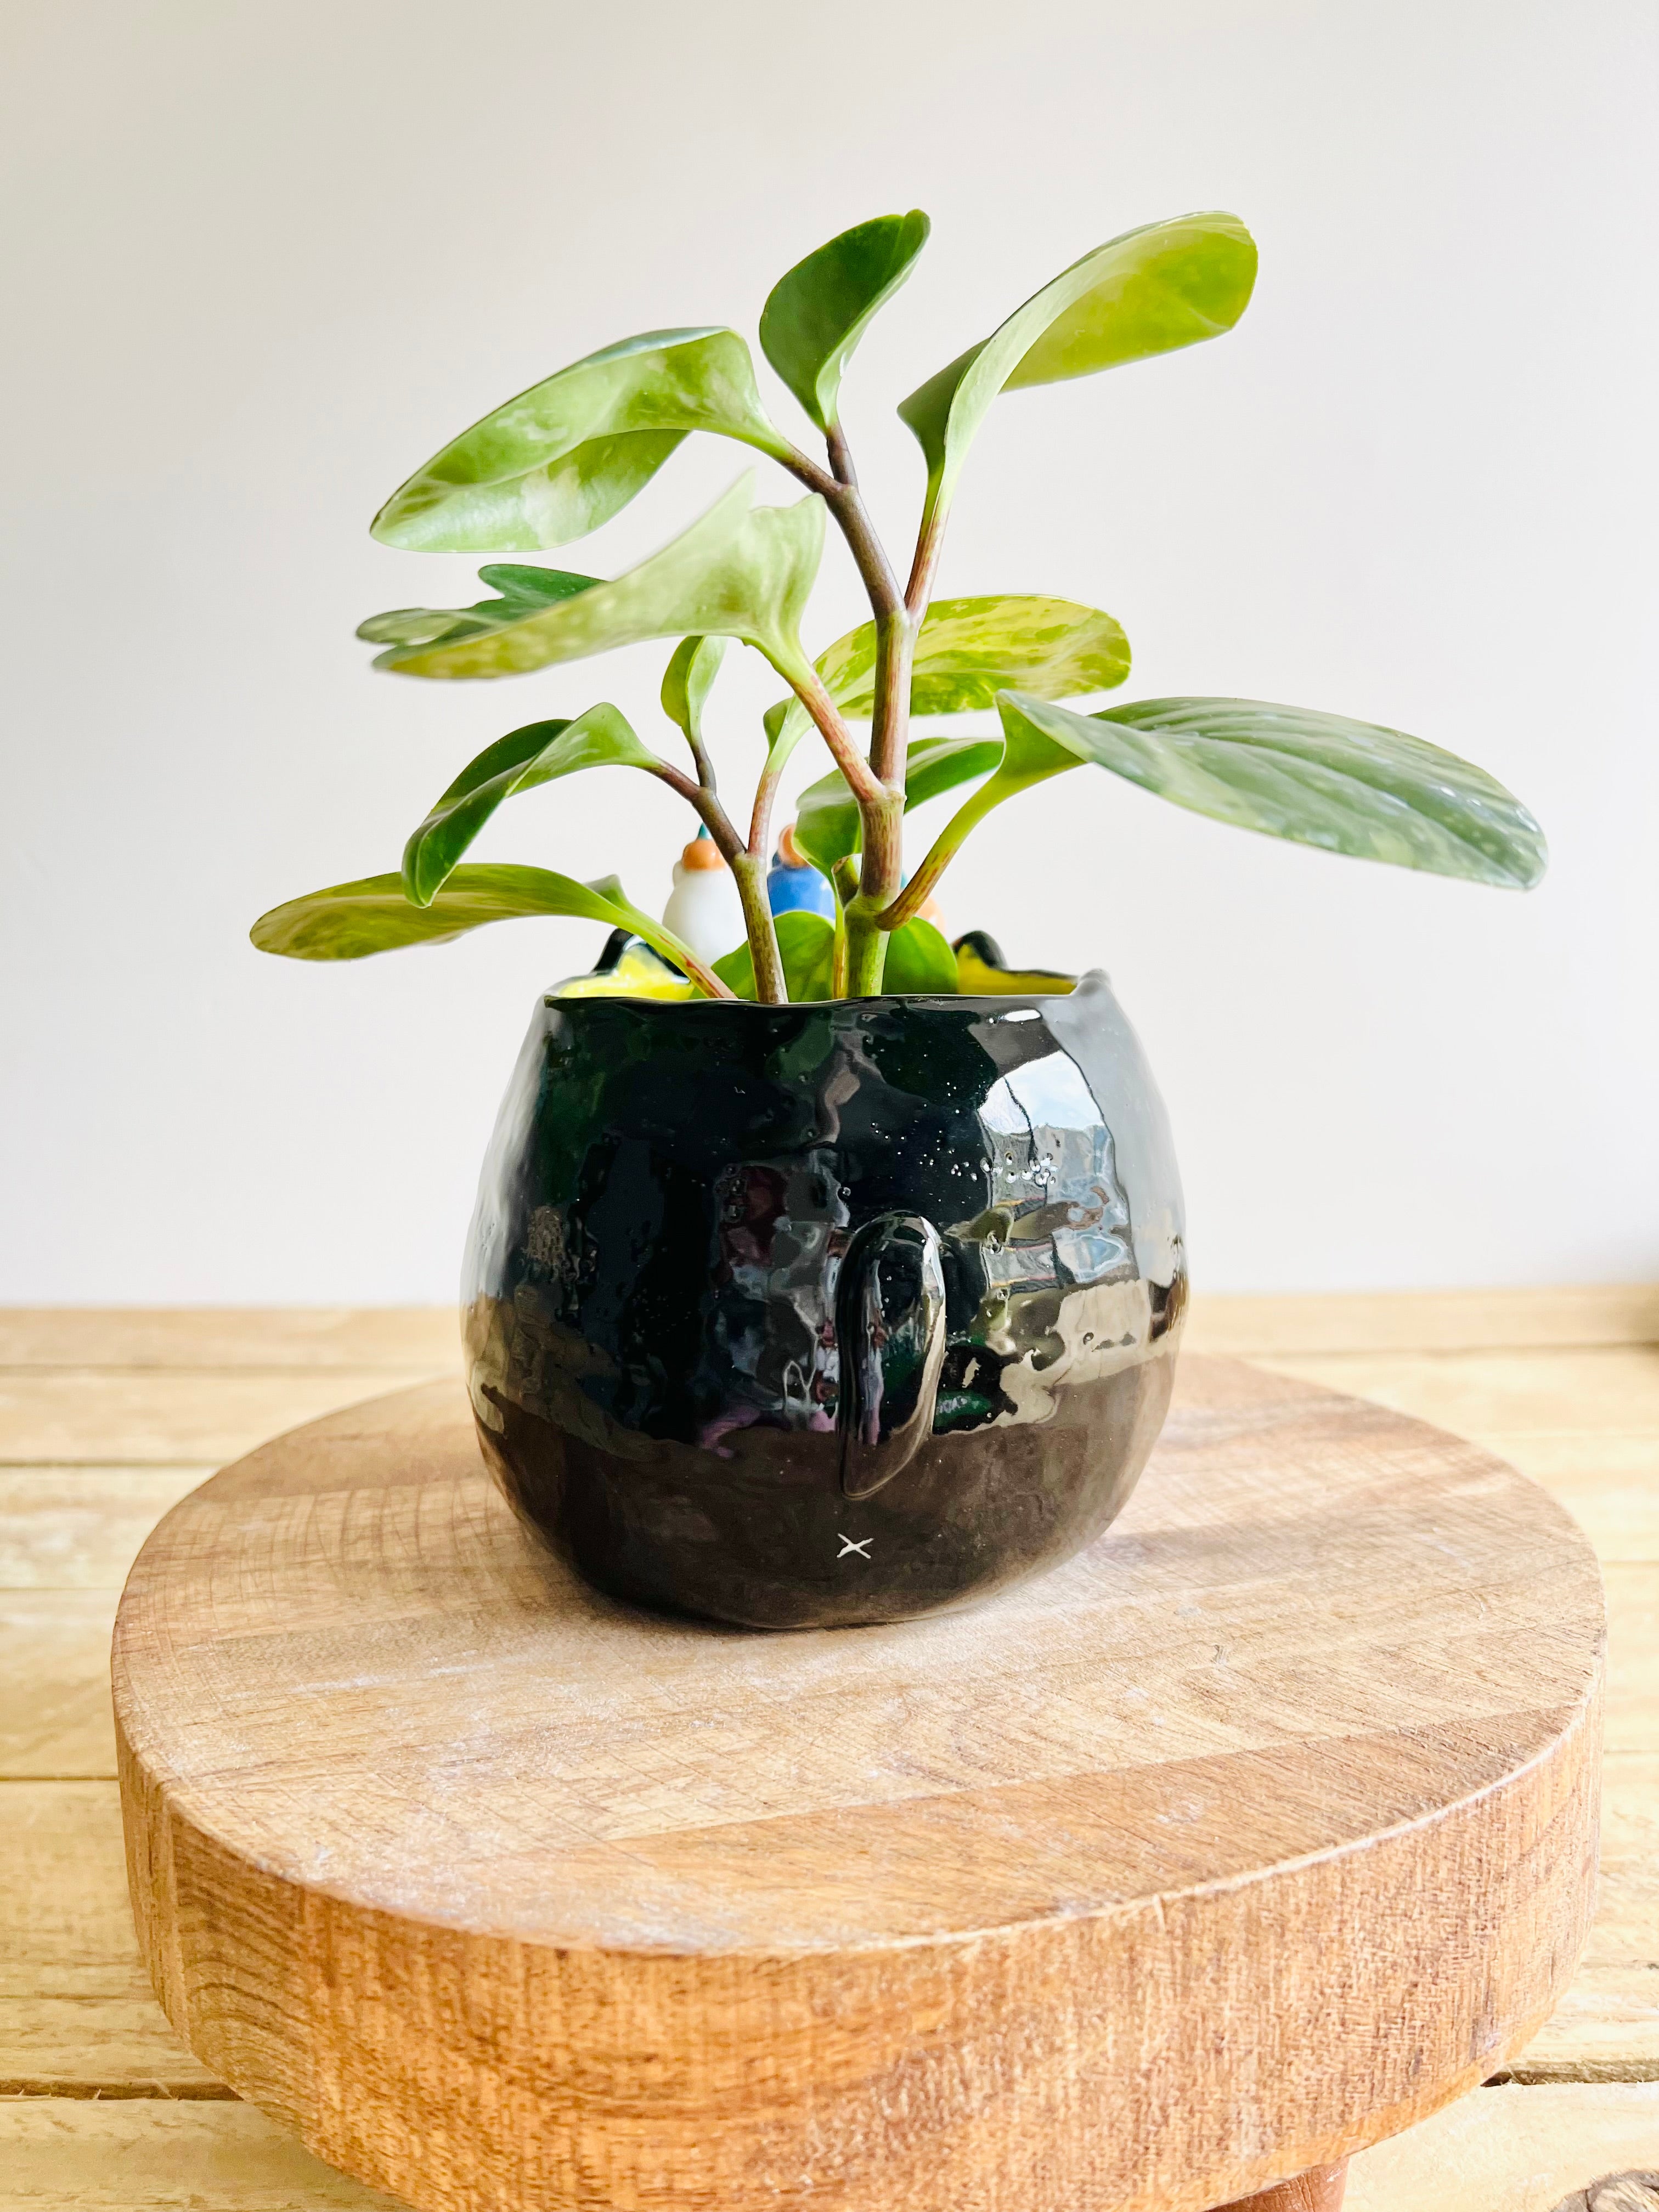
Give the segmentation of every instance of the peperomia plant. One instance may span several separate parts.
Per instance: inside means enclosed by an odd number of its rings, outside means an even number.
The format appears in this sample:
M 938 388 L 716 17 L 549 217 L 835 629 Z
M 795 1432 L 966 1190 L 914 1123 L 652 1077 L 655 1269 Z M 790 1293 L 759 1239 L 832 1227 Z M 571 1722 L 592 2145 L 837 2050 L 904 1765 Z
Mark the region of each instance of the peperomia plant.
M 928 476 L 908 576 L 902 582 L 872 524 L 840 419 L 841 377 L 865 327 L 908 276 L 930 227 L 916 211 L 860 223 L 808 256 L 775 286 L 759 320 L 762 350 L 824 442 L 820 463 L 769 419 L 743 337 L 726 327 L 651 331 L 586 356 L 499 408 L 449 444 L 394 494 L 372 526 L 380 541 L 406 550 L 516 553 L 556 548 L 593 531 L 631 501 L 693 430 L 724 436 L 757 451 L 807 487 L 795 505 L 755 507 L 748 474 L 669 545 L 613 580 L 510 562 L 480 569 L 489 596 L 465 609 L 404 608 L 360 627 L 390 672 L 438 681 L 520 675 L 650 639 L 677 639 L 660 697 L 690 752 L 690 770 L 660 757 L 610 703 L 512 730 L 470 763 L 409 838 L 400 873 L 337 885 L 273 909 L 252 933 L 262 950 L 311 959 L 351 958 L 525 915 L 580 915 L 637 934 L 710 996 L 807 997 L 957 988 L 952 954 L 920 910 L 969 832 L 991 809 L 1032 785 L 1090 763 L 1211 817 L 1332 851 L 1510 888 L 1528 888 L 1543 872 L 1544 840 L 1525 808 L 1481 769 L 1403 733 L 1323 714 L 1231 698 L 1164 698 L 1085 712 L 1074 703 L 1124 682 L 1130 651 L 1121 625 L 1097 610 L 1047 596 L 931 596 L 953 494 L 974 435 L 1000 392 L 1090 374 L 1224 334 L 1245 311 L 1256 273 L 1255 243 L 1234 216 L 1200 213 L 1133 230 L 1085 255 L 903 401 L 898 411 L 921 445 Z M 468 846 L 513 794 L 598 766 L 629 766 L 665 781 L 693 807 L 732 871 L 742 900 L 747 942 L 712 965 L 627 898 L 615 877 L 586 883 L 536 867 L 464 864 Z M 727 640 L 757 649 L 789 688 L 764 719 L 768 751 L 745 824 L 722 801 L 702 719 Z M 797 842 L 835 888 L 835 915 L 769 912 L 765 880 L 779 779 L 799 738 L 815 728 L 835 765 L 800 802 Z M 869 598 L 872 619 L 811 658 L 799 634 L 830 518 L 843 535 Z M 907 809 L 969 782 L 976 785 L 906 882 L 901 836 Z M 909 738 L 912 716 L 951 717 L 994 708 L 1000 732 Z

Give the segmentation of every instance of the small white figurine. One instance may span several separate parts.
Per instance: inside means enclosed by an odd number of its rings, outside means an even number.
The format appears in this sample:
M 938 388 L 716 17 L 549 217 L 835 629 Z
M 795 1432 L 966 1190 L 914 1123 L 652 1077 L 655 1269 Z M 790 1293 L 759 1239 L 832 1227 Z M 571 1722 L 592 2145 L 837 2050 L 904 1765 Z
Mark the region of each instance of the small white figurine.
M 730 870 L 705 827 L 684 849 L 673 871 L 673 887 L 661 919 L 703 961 L 713 961 L 740 946 L 745 940 L 744 921 L 738 891 Z

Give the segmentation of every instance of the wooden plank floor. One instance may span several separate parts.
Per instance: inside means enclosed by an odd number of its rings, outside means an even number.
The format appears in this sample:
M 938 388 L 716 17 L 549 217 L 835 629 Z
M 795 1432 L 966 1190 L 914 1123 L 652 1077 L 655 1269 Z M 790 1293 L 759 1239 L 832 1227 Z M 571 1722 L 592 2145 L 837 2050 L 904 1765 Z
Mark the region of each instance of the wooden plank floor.
M 0 2212 L 88 2207 L 114 2212 L 305 2212 L 392 2203 L 333 2172 L 206 2075 L 173 2036 L 139 1966 L 127 1911 L 108 1706 L 107 1644 L 115 1601 L 132 1555 L 161 1514 L 216 1467 L 275 1432 L 339 1406 L 458 1368 L 455 1323 L 449 1312 L 0 1312 Z M 1543 1482 L 1581 1519 L 1604 1561 L 1612 1620 L 1602 1905 L 1585 1961 L 1566 1999 L 1508 2079 L 1354 2162 L 1349 2212 L 1547 2212 L 1592 2178 L 1628 2166 L 1659 2167 L 1659 1286 L 1199 1301 L 1190 1341 L 1414 1413 L 1486 1444 Z

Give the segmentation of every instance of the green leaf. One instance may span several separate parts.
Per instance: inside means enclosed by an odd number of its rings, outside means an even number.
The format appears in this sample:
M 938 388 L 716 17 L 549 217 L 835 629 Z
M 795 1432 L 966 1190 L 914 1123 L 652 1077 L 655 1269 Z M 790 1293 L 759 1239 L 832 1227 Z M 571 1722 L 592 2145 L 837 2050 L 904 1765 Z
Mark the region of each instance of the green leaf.
M 775 457 L 790 449 L 762 409 L 747 345 L 727 328 L 690 328 L 643 333 L 585 357 L 497 408 L 441 451 L 398 489 L 375 516 L 372 535 L 402 550 L 465 551 L 538 550 L 570 543 L 599 527 L 635 496 L 690 432 L 700 429 L 734 438 Z
M 918 916 L 901 927 L 888 939 L 882 987 L 884 993 L 935 995 L 959 993 L 957 961 L 950 944 L 933 924 Z
M 984 341 L 970 349 L 905 399 L 897 411 L 923 447 L 929 470 L 929 511 L 949 499 L 971 440 L 1002 389 L 1066 380 L 1182 348 L 1222 334 L 1237 323 L 1249 302 L 1256 271 L 1256 249 L 1245 227 L 1230 213 L 1199 213 L 1143 227 L 1097 247 L 1040 290 Z
M 489 563 L 480 567 L 479 580 L 507 601 L 527 611 L 559 602 L 592 586 L 601 580 L 577 573 L 516 563 Z
M 1131 663 L 1127 637 L 1112 616 L 1076 603 L 1045 596 L 1004 595 L 934 601 L 926 612 L 916 641 L 911 692 L 911 711 L 917 715 L 949 714 L 990 708 L 1000 690 L 1015 688 L 1043 698 L 1069 698 L 1115 687 L 1125 680 Z M 815 664 L 830 695 L 850 719 L 866 719 L 873 712 L 876 635 L 874 623 L 864 623 L 826 649 Z
M 646 640 L 688 633 L 738 637 L 759 648 L 785 677 L 805 681 L 810 670 L 798 630 L 821 557 L 826 509 L 816 494 L 788 507 L 750 507 L 753 477 L 741 477 L 702 518 L 666 546 L 624 574 L 541 608 L 520 612 L 516 602 L 502 602 L 503 612 L 491 616 L 484 607 L 457 611 L 468 628 L 432 641 L 392 647 L 374 665 L 397 672 L 442 679 L 489 678 L 522 673 Z
M 1085 761 L 1098 764 L 1164 798 L 1220 821 L 1333 852 L 1506 888 L 1529 889 L 1544 874 L 1547 846 L 1536 821 L 1511 794 L 1481 769 L 1419 739 L 1382 726 L 1268 702 L 1218 698 L 1145 700 L 1087 716 L 1045 701 L 1011 693 L 998 702 L 1008 741 L 1003 768 L 975 804 L 1008 778 L 1010 790 Z
M 409 840 L 403 856 L 402 879 L 406 896 L 417 905 L 428 906 L 482 829 L 505 799 L 584 769 L 622 764 L 656 773 L 663 764 L 640 740 L 619 709 L 605 702 L 572 720 L 549 720 L 530 725 L 501 737 L 473 760 L 444 793 Z
M 907 751 L 905 788 L 906 811 L 997 767 L 1003 757 L 1005 741 L 998 735 L 973 738 L 927 738 L 912 741 Z M 830 875 L 836 862 L 860 850 L 861 823 L 857 805 L 839 771 L 835 771 L 801 794 L 794 830 L 798 843 L 823 873 Z
M 702 745 L 702 713 L 724 656 L 727 641 L 723 637 L 690 636 L 683 640 L 671 659 L 661 685 L 660 702 L 665 714 L 681 729 L 695 750 Z
M 915 714 L 945 714 L 989 708 L 1002 689 L 1017 689 L 1043 697 L 1073 697 L 1115 687 L 1125 680 L 1131 662 L 1127 637 L 1113 617 L 1076 603 L 1041 595 L 1003 595 L 933 601 L 927 610 L 916 641 L 910 707 Z M 849 719 L 867 719 L 873 711 L 876 637 L 874 623 L 865 623 L 834 642 L 814 664 L 832 698 Z M 811 725 L 799 701 L 790 699 L 772 708 L 792 747 Z
M 826 431 L 836 422 L 839 385 L 847 362 L 872 318 L 905 281 L 930 232 L 927 215 L 915 210 L 872 219 L 843 232 L 793 267 L 775 286 L 763 310 L 758 332 L 764 356 L 817 426 Z
M 364 641 L 391 646 L 418 645 L 461 635 L 477 635 L 500 622 L 520 618 L 596 586 L 603 580 L 572 573 L 504 564 L 489 564 L 480 569 L 480 580 L 500 595 L 461 610 L 437 610 L 422 607 L 395 610 L 368 618 L 356 628 L 356 635 Z
M 317 961 L 355 959 L 415 944 L 441 942 L 489 923 L 521 917 L 564 915 L 592 920 L 637 934 L 678 966 L 685 965 L 687 948 L 661 925 L 632 907 L 614 875 L 586 884 L 556 873 L 529 866 L 471 865 L 457 868 L 429 906 L 415 906 L 405 896 L 400 875 L 385 874 L 324 889 L 279 906 L 260 917 L 249 934 L 257 949 L 284 957 Z
M 826 916 L 795 909 L 775 917 L 775 924 L 788 998 L 792 1001 L 828 999 L 831 994 L 834 927 Z M 739 999 L 753 1001 L 757 997 L 752 955 L 747 941 L 712 964 L 714 972 Z
M 933 995 L 958 993 L 957 957 L 947 941 L 933 924 L 917 918 L 892 934 L 887 944 L 883 992 Z M 790 1002 L 830 998 L 835 930 L 827 917 L 796 909 L 776 917 L 775 927 Z M 713 963 L 714 972 L 738 998 L 753 1001 L 756 997 L 752 958 L 746 943 Z

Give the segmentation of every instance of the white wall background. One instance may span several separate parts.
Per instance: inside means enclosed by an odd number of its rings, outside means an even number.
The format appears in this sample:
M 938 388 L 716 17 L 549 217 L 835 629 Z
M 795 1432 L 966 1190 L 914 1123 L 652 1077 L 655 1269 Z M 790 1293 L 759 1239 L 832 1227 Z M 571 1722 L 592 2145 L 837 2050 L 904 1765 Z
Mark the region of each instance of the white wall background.
M 1225 830 L 1083 773 L 1018 804 L 947 879 L 951 922 L 991 927 L 1018 957 L 1107 965 L 1161 1073 L 1184 1164 L 1198 1278 L 1226 1289 L 1637 1278 L 1659 1262 L 1654 987 L 1655 15 L 1628 0 L 842 0 L 841 5 L 417 0 L 11 0 L 4 97 L 5 774 L 3 1298 L 76 1301 L 423 1301 L 451 1295 L 477 1162 L 535 992 L 597 949 L 592 926 L 523 922 L 450 946 L 328 969 L 255 955 L 247 923 L 285 896 L 383 866 L 458 766 L 503 729 L 608 695 L 648 721 L 665 647 L 501 686 L 428 687 L 371 675 L 352 626 L 379 607 L 471 595 L 472 564 L 378 548 L 367 520 L 409 469 L 487 407 L 564 362 L 635 329 L 731 319 L 749 331 L 770 282 L 806 249 L 866 214 L 923 204 L 935 240 L 854 366 L 848 417 L 877 508 L 897 537 L 916 503 L 921 469 L 892 403 L 1082 250 L 1136 222 L 1200 206 L 1236 208 L 1261 243 L 1260 289 L 1235 336 L 1167 360 L 1000 402 L 970 466 L 939 588 L 1056 590 L 1115 611 L 1138 653 L 1128 695 L 1217 690 L 1328 707 L 1406 727 L 1485 763 L 1527 798 L 1552 836 L 1551 878 L 1527 899 L 1346 862 Z M 477 854 L 623 878 L 654 905 L 689 825 L 670 794 L 622 772 L 553 787 L 505 811 Z M 740 448 L 697 441 L 571 565 L 617 568 L 672 534 L 744 465 Z M 735 781 L 759 760 L 752 714 L 778 688 L 756 663 L 730 686 L 720 750 Z M 817 643 L 856 617 L 855 586 L 843 558 L 826 568 Z

